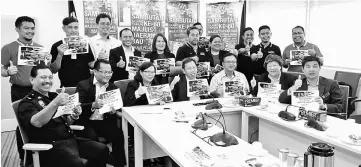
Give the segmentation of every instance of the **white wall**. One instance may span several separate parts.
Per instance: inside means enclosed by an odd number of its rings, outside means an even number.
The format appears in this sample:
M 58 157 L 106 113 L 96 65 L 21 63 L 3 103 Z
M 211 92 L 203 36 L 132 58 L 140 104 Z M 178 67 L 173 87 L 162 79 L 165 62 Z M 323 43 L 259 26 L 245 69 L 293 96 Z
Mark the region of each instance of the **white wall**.
M 62 26 L 62 19 L 68 16 L 68 2 L 65 0 L 56 1 L 36 0 L 8 0 L 1 2 L 1 47 L 8 43 L 12 42 L 18 38 L 18 36 L 15 30 L 15 26 L 14 24 L 17 17 L 22 16 L 28 16 L 34 18 L 36 26 L 36 31 L 34 41 L 42 45 L 50 50 L 52 44 L 64 37 L 64 34 L 61 28 Z M 12 129 L 13 124 L 9 125 L 9 120 L 14 121 L 15 116 L 11 107 L 9 78 L 1 77 L 1 115 L 2 131 L 5 130 Z M 57 75 L 55 75 L 54 84 L 53 88 L 59 87 L 60 85 Z

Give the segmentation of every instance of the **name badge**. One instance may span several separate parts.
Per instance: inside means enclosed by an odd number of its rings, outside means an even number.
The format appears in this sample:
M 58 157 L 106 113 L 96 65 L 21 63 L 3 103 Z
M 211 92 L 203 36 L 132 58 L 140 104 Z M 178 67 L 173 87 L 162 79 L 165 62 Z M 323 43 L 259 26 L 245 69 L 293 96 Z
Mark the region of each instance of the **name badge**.
M 206 54 L 204 52 L 200 52 L 200 55 L 204 56 Z

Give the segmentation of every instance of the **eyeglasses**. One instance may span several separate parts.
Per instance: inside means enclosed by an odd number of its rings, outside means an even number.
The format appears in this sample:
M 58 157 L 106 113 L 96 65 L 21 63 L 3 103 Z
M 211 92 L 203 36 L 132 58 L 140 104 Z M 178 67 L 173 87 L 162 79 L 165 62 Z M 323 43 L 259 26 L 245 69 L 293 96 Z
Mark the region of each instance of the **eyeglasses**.
M 112 24 L 108 22 L 109 23 L 102 22 L 98 24 L 102 25 L 100 26 L 110 26 Z
M 45 75 L 37 77 L 43 80 L 47 80 L 46 79 L 52 80 L 53 78 L 53 76 L 46 76 Z
M 103 74 L 103 75 L 107 74 L 110 75 L 114 72 L 110 71 L 104 71 L 96 70 L 99 72 Z
M 226 61 L 223 63 L 232 64 L 236 64 L 238 62 L 234 61 Z
M 143 71 L 143 73 L 148 74 L 155 74 L 155 71 Z

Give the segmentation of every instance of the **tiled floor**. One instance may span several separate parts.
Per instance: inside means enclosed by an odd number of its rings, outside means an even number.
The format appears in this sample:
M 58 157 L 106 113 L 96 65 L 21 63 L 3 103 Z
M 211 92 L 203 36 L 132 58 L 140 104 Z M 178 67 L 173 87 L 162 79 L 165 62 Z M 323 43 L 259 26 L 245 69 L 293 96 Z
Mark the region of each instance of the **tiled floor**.
M 19 155 L 18 155 L 16 142 L 15 131 L 8 131 L 10 132 L 5 132 L 1 133 L 1 166 L 4 167 L 20 167 L 20 162 Z

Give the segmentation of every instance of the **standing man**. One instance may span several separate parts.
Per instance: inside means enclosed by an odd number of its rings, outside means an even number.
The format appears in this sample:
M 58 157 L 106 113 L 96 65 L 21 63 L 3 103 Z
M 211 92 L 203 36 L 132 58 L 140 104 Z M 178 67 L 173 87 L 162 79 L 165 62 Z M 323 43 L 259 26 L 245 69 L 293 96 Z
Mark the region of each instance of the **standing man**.
M 63 43 L 63 40 L 60 40 L 52 45 L 51 52 L 52 57 L 52 61 L 51 68 L 53 73 L 59 72 L 59 78 L 61 83 L 61 87 L 76 87 L 77 83 L 90 77 L 90 70 L 93 66 L 94 57 L 92 51 L 88 45 L 89 50 L 88 53 L 82 54 L 78 54 L 64 55 L 64 52 L 68 49 L 67 45 Z M 65 33 L 66 37 L 73 36 L 79 36 L 79 24 L 77 19 L 73 17 L 65 17 L 62 22 L 63 26 L 62 28 Z
M 205 49 L 198 46 L 199 38 L 199 34 L 200 32 L 197 27 L 189 27 L 187 30 L 188 42 L 187 42 L 177 50 L 176 57 L 175 62 L 176 60 L 176 66 L 181 66 L 182 64 L 182 60 L 186 58 L 190 57 L 197 62 L 198 62 L 199 58 L 199 56 L 205 56 Z
M 130 76 L 129 72 L 125 70 L 126 66 L 126 57 L 132 56 L 136 56 L 141 57 L 141 52 L 134 48 L 132 45 L 134 41 L 134 35 L 132 31 L 128 28 L 123 28 L 119 33 L 120 39 L 122 42 L 122 46 L 120 46 L 110 50 L 109 61 L 111 65 L 113 72 L 113 74 L 109 82 L 113 82 L 119 80 L 125 79 L 129 79 L 129 78 L 133 79 L 134 75 Z
M 124 139 L 122 129 L 117 127 L 117 112 L 119 111 L 113 110 L 104 114 L 100 114 L 99 109 L 103 108 L 104 102 L 100 99 L 98 99 L 99 94 L 105 93 L 107 91 L 118 89 L 118 87 L 112 83 L 108 83 L 113 73 L 109 62 L 103 59 L 98 59 L 94 64 L 94 75 L 87 79 L 80 82 L 77 87 L 77 91 L 79 92 L 79 101 L 81 104 L 83 112 L 80 116 L 79 120 L 75 123 L 82 125 L 91 127 L 95 132 L 97 136 L 103 137 L 108 141 L 112 143 L 112 155 L 115 162 L 115 167 L 123 167 L 126 163 L 125 159 L 124 144 Z
M 255 47 L 250 48 L 251 60 L 253 61 L 252 65 L 254 75 L 260 75 L 267 72 L 267 71 L 264 66 L 265 57 L 270 54 L 275 54 L 281 57 L 281 52 L 280 48 L 276 45 L 271 43 L 270 40 L 272 33 L 269 26 L 265 25 L 264 25 L 259 28 L 259 38 L 261 39 L 261 43 Z
M 199 37 L 198 46 L 201 48 L 206 50 L 207 51 L 208 51 L 209 41 L 210 40 L 205 37 L 202 37 L 203 33 L 203 27 L 201 23 L 199 22 L 197 22 L 192 25 L 195 27 L 199 30 Z
M 1 73 L 2 77 L 10 77 L 11 89 L 11 101 L 13 102 L 21 99 L 25 97 L 32 89 L 31 83 L 29 79 L 32 66 L 18 65 L 18 50 L 20 46 L 27 46 L 42 47 L 42 46 L 32 41 L 35 34 L 35 24 L 34 19 L 27 16 L 21 16 L 16 19 L 15 24 L 15 29 L 19 36 L 17 40 L 8 44 L 3 46 L 1 50 L 1 65 L 2 63 Z M 22 148 L 23 144 L 19 129 L 17 126 L 16 130 L 17 146 L 19 154 L 20 159 L 23 160 L 24 156 L 24 151 Z
M 285 66 L 283 67 L 287 68 L 288 66 L 288 71 L 292 72 L 296 72 L 303 73 L 302 70 L 302 65 L 290 65 L 291 60 L 290 59 L 291 50 L 307 50 L 309 56 L 314 56 L 319 57 L 322 63 L 323 63 L 323 56 L 319 48 L 314 44 L 308 42 L 303 38 L 305 38 L 305 34 L 304 29 L 302 26 L 297 26 L 292 29 L 292 38 L 294 43 L 287 46 L 284 51 L 282 55 L 285 63 Z M 303 55 L 299 55 L 302 57 L 298 57 L 302 60 L 303 59 Z
M 241 43 L 235 46 L 235 49 L 237 49 L 239 54 L 238 53 L 237 64 L 237 70 L 245 75 L 249 83 L 253 76 L 252 58 L 251 60 L 251 57 L 250 52 L 251 48 L 255 49 L 256 46 L 252 44 L 252 43 L 254 39 L 254 32 L 252 28 L 250 27 L 248 27 L 244 29 L 242 33 L 242 36 L 244 43 Z
M 98 30 L 98 34 L 90 38 L 92 44 L 92 48 L 95 59 L 102 59 L 109 60 L 109 53 L 111 49 L 118 47 L 122 45 L 121 41 L 113 37 L 109 36 L 110 31 L 112 22 L 111 18 L 108 14 L 102 13 L 96 17 L 96 22 Z

